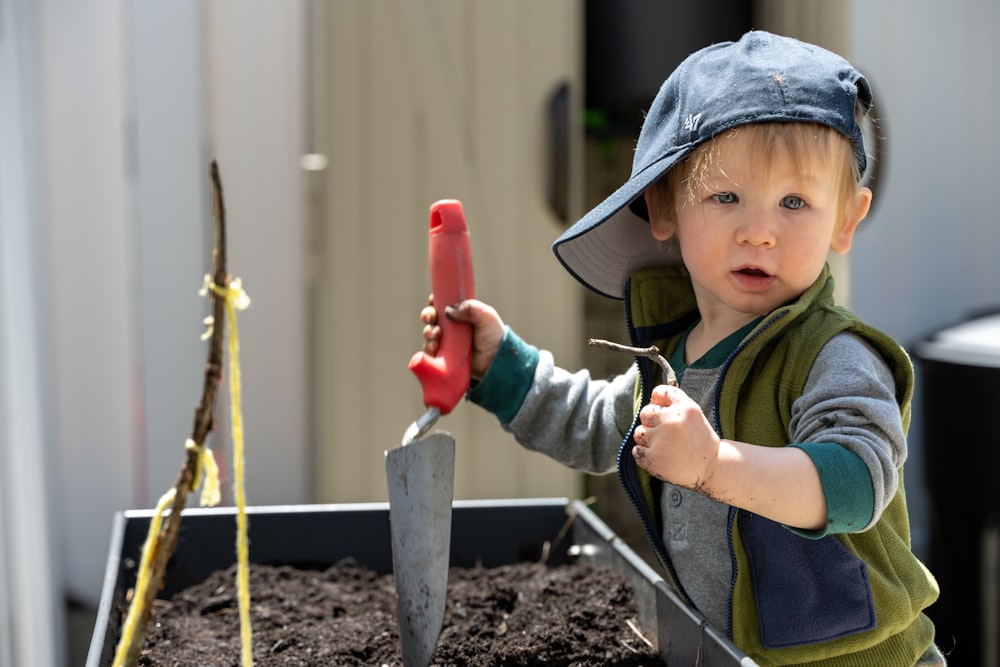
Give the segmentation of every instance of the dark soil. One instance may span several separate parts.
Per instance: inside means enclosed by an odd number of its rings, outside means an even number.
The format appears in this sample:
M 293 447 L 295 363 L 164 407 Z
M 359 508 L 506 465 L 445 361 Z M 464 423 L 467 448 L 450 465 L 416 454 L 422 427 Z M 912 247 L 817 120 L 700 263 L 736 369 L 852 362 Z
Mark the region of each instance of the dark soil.
M 451 569 L 444 626 L 431 664 L 439 666 L 511 666 L 518 665 L 651 667 L 664 665 L 656 653 L 629 625 L 637 626 L 631 587 L 611 571 L 580 564 L 550 567 L 530 562 L 487 569 Z M 322 572 L 251 564 L 250 585 L 254 664 L 258 667 L 281 666 L 397 666 L 402 665 L 395 612 L 395 589 L 392 575 L 381 575 L 351 564 L 340 564 Z M 176 595 L 172 601 L 158 601 L 139 665 L 153 667 L 239 667 L 241 650 L 234 567 Z

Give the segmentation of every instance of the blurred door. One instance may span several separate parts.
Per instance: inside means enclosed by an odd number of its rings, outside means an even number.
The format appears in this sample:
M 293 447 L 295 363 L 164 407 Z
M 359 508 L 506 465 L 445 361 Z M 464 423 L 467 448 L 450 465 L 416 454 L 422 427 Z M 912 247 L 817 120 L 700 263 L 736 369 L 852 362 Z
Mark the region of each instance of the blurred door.
M 581 290 L 553 259 L 549 246 L 568 220 L 579 216 L 581 172 L 578 156 L 583 135 L 574 130 L 581 84 L 582 9 L 579 2 L 475 1 L 345 0 L 311 5 L 311 72 L 310 175 L 313 365 L 316 499 L 321 502 L 385 501 L 384 451 L 398 446 L 405 427 L 424 410 L 418 383 L 406 368 L 409 358 L 423 343 L 418 315 L 430 291 L 427 264 L 428 208 L 441 197 L 462 199 L 471 234 L 478 296 L 496 306 L 506 320 L 529 341 L 553 351 L 562 366 L 577 368 L 584 345 Z M 465 403 L 437 424 L 457 437 L 456 498 L 577 496 L 581 487 L 580 476 L 539 455 L 526 452 L 501 430 L 494 416 Z

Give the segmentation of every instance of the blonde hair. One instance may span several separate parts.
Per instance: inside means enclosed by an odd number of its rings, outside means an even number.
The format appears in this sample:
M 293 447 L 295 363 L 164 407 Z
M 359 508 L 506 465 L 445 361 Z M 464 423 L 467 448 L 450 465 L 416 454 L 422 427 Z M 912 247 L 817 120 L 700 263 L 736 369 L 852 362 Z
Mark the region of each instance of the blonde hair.
M 696 193 L 704 184 L 718 160 L 725 143 L 740 133 L 748 133 L 752 154 L 760 157 L 760 172 L 766 177 L 778 148 L 784 148 L 794 163 L 797 171 L 802 172 L 810 162 L 817 159 L 833 166 L 836 180 L 835 187 L 838 192 L 838 218 L 842 217 L 848 206 L 854 201 L 861 175 L 852 142 L 832 128 L 822 124 L 805 122 L 761 122 L 739 126 L 714 137 L 700 145 L 690 154 L 649 187 L 648 191 L 656 210 L 664 212 L 673 219 L 677 208 L 694 202 Z M 687 194 L 686 202 L 677 201 L 680 194 Z

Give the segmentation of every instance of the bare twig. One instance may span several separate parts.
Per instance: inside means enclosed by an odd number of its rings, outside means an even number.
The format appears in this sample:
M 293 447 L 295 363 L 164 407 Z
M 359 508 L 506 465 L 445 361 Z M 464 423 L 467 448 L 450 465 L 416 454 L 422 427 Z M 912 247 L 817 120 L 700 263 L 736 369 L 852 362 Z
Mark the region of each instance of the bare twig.
M 174 486 L 175 493 L 168 513 L 164 518 L 158 541 L 159 546 L 151 561 L 150 582 L 143 600 L 132 601 L 139 606 L 139 632 L 135 633 L 125 655 L 124 664 L 130 667 L 136 665 L 144 641 L 154 599 L 162 587 L 166 566 L 176 547 L 181 519 L 188 495 L 192 491 L 198 467 L 199 453 L 189 447 Z M 223 348 L 225 325 L 225 300 L 209 290 L 213 305 L 213 326 L 200 404 L 196 407 L 191 439 L 201 446 L 214 427 L 214 409 L 223 367 Z M 225 212 L 218 164 L 213 160 L 211 164 L 212 197 L 215 241 L 213 253 L 214 274 L 213 281 L 219 287 L 226 287 L 230 281 L 226 271 L 226 245 Z
M 542 552 L 538 563 L 546 564 L 551 554 L 552 549 L 561 542 L 578 516 L 578 512 L 574 508 L 568 515 L 566 520 L 556 535 L 551 541 L 547 540 L 542 544 Z M 586 505 L 592 505 L 596 500 L 596 496 L 592 496 L 581 501 Z
M 625 648 L 634 654 L 638 654 L 641 652 L 635 648 L 626 640 L 623 639 L 619 641 Z
M 627 619 L 626 623 L 635 635 L 641 640 L 650 648 L 655 650 L 655 647 L 651 641 L 644 636 L 638 627 L 631 619 Z
M 647 348 L 643 348 L 627 346 L 605 340 L 597 339 L 588 339 L 588 345 L 607 349 L 612 351 L 629 353 L 634 355 L 651 359 L 659 365 L 663 371 L 664 380 L 665 384 L 676 386 L 678 385 L 675 372 L 669 363 L 660 353 L 659 349 L 655 346 L 651 346 Z

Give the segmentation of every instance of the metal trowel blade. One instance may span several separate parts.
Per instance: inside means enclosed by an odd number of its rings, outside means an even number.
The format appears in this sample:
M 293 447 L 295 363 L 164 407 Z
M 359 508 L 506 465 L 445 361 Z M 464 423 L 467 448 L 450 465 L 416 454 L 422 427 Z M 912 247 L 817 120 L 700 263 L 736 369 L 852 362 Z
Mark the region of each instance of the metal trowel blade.
M 386 452 L 386 461 L 392 554 L 397 593 L 397 612 L 402 648 L 404 667 L 428 667 L 442 627 L 445 609 L 450 552 L 452 508 L 454 484 L 455 440 L 450 434 L 438 431 L 411 443 Z

